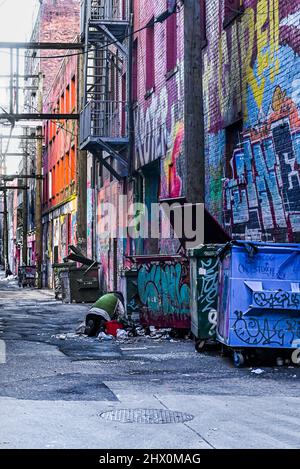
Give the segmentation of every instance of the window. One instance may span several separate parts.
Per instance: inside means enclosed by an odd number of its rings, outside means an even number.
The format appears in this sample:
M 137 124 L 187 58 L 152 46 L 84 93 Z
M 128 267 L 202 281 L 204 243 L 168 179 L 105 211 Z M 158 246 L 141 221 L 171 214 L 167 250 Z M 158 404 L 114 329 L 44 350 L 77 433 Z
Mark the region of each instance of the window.
M 58 195 L 59 192 L 61 188 L 61 182 L 60 178 L 61 180 L 60 162 L 57 163 L 56 176 L 56 184 L 55 182 L 56 194 Z
M 56 169 L 55 164 L 52 170 L 52 198 L 54 198 L 56 193 L 56 187 L 57 183 L 56 178 Z
M 64 92 L 61 96 L 60 101 L 60 108 L 59 112 L 62 113 L 66 112 L 65 111 L 65 101 Z
M 154 43 L 154 17 L 149 23 L 146 30 L 146 93 L 151 91 L 154 87 L 155 67 Z
M 66 88 L 65 103 L 65 112 L 68 113 L 70 112 L 70 87 L 69 84 Z
M 233 177 L 232 173 L 232 169 L 230 163 L 231 162 L 234 150 L 238 148 L 241 145 L 243 128 L 243 120 L 238 120 L 238 121 L 230 125 L 225 129 L 226 143 L 226 160 L 225 177 L 229 178 Z
M 75 111 L 76 107 L 76 79 L 74 75 L 71 81 L 71 112 Z
M 133 102 L 136 102 L 138 97 L 138 39 L 135 39 L 134 43 L 133 44 L 133 48 L 132 69 L 132 98 Z
M 61 189 L 64 190 L 66 186 L 66 169 L 65 167 L 66 161 L 64 157 L 62 157 L 61 162 Z
M 167 73 L 175 69 L 177 61 L 177 15 L 174 13 L 167 18 L 166 23 L 166 52 L 167 58 L 166 56 Z
M 48 199 L 50 200 L 52 197 L 52 171 L 50 171 L 49 174 L 49 179 L 48 183 L 49 181 L 48 190 Z
M 69 156 L 69 152 L 67 152 L 65 158 L 65 177 L 66 185 L 67 187 L 70 183 L 70 165 Z
M 74 145 L 71 149 L 70 156 L 71 176 L 71 181 L 75 181 L 76 164 L 75 159 L 75 148 Z
M 202 47 L 204 47 L 207 45 L 206 26 L 206 0 L 200 0 L 200 17 L 201 27 L 201 37 Z
M 225 0 L 224 7 L 225 8 L 224 15 L 224 19 L 223 26 L 224 28 L 229 25 L 232 21 L 243 13 L 244 9 L 243 4 L 243 0 Z

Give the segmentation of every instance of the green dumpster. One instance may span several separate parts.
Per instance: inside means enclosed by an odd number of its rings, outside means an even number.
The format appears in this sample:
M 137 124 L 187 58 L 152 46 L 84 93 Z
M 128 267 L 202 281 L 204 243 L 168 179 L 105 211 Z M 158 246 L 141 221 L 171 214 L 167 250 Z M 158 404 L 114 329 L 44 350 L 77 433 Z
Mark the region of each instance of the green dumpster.
M 195 347 L 198 352 L 204 351 L 207 341 L 215 341 L 216 337 L 217 317 L 218 283 L 219 258 L 218 254 L 223 246 L 216 244 L 204 244 L 188 251 L 188 255 L 190 259 L 190 269 L 191 291 L 190 301 L 191 319 L 191 330 L 195 338 Z

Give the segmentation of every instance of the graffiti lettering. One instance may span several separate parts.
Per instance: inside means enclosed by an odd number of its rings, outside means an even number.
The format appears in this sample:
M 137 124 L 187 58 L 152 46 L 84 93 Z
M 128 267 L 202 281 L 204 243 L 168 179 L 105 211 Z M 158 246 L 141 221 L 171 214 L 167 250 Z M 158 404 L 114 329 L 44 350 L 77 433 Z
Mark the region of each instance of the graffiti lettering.
M 213 309 L 209 312 L 208 316 L 208 320 L 211 327 L 209 331 L 209 335 L 212 337 L 216 334 L 217 322 L 217 311 Z
M 190 295 L 189 276 L 187 266 L 181 263 L 176 264 L 152 265 L 143 265 L 140 269 L 138 275 L 138 290 L 142 303 L 150 310 L 156 313 L 167 315 L 178 314 L 187 316 L 190 312 L 190 305 L 189 307 Z
M 288 232 L 288 241 L 296 240 L 293 233 L 300 232 L 300 180 L 299 163 L 298 126 L 300 129 L 300 117 L 296 106 L 280 87 L 275 88 L 272 103 L 272 112 L 267 120 L 260 127 L 243 132 L 243 147 L 235 150 L 231 162 L 233 178 L 225 180 L 224 187 L 225 211 L 225 223 L 229 231 L 233 233 L 238 225 L 238 237 L 242 233 L 249 238 L 254 231 L 261 234 L 262 239 L 269 241 L 284 241 L 284 233 Z
M 277 291 L 278 292 L 253 292 L 253 306 L 258 306 L 263 308 L 278 309 L 276 308 L 287 309 L 294 309 L 298 310 L 300 303 L 300 294 L 298 293 Z
M 245 265 L 240 263 L 238 267 L 239 272 L 243 274 L 257 274 L 264 275 L 268 277 L 275 278 L 277 274 L 274 267 L 272 267 L 268 262 L 264 265 Z
M 291 347 L 293 343 L 296 339 L 300 339 L 300 320 L 297 318 L 283 318 L 275 322 L 271 321 L 267 318 L 262 318 L 262 319 L 253 317 L 249 318 L 247 317 L 243 317 L 243 313 L 238 311 L 234 314 L 238 317 L 233 325 L 233 330 L 236 336 L 242 343 L 254 346 L 268 346 Z

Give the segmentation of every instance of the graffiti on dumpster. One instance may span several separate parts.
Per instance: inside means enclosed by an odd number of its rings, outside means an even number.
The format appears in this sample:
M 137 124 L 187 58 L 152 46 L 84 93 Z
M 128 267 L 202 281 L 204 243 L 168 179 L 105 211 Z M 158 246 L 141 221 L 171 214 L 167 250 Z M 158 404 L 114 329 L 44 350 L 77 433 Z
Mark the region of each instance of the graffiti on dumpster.
M 164 315 L 179 314 L 189 314 L 190 310 L 189 302 L 190 300 L 190 292 L 188 268 L 182 263 L 175 264 L 151 265 L 143 265 L 140 269 L 138 275 L 138 289 L 141 301 L 148 308 L 155 313 L 163 313 Z
M 203 316 L 207 315 L 210 326 L 209 333 L 210 336 L 214 336 L 216 331 L 217 321 L 217 314 L 215 310 L 218 291 L 218 258 L 202 259 L 200 269 L 202 269 L 205 274 L 201 280 L 201 287 L 199 292 L 198 301 L 200 308 L 203 313 Z
M 238 269 L 240 273 L 249 275 L 254 274 L 258 274 L 263 275 L 269 278 L 274 278 L 278 276 L 278 272 L 276 270 L 274 266 L 273 266 L 268 262 L 262 265 L 256 263 L 252 265 L 248 261 L 248 265 L 245 265 L 241 263 L 239 264 Z
M 253 306 L 259 306 L 257 307 L 276 309 L 276 308 L 287 309 L 300 309 L 300 293 L 280 291 L 273 292 L 254 292 L 253 297 Z
M 209 311 L 208 317 L 208 321 L 211 327 L 210 328 L 209 332 L 209 336 L 212 337 L 216 334 L 217 324 L 217 311 L 213 309 Z
M 266 318 L 261 319 L 252 317 L 247 318 L 243 317 L 243 313 L 238 310 L 235 314 L 237 318 L 233 325 L 233 329 L 235 334 L 242 343 L 254 346 L 270 346 L 291 347 L 293 343 L 296 339 L 300 339 L 300 320 L 296 318 L 282 318 L 274 322 Z

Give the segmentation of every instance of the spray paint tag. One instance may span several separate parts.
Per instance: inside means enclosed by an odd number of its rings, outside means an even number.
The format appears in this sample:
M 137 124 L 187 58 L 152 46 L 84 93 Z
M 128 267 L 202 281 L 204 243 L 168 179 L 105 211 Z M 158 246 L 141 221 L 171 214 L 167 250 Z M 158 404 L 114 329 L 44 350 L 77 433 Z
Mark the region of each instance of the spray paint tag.
M 204 275 L 202 276 L 206 275 L 207 271 L 207 270 L 203 268 L 199 268 L 199 275 Z

